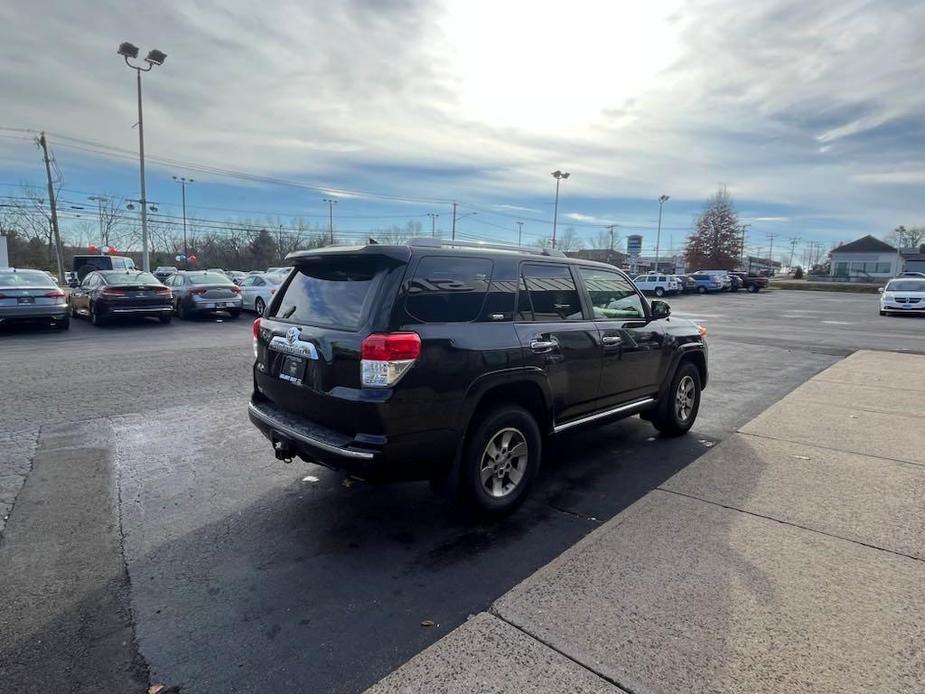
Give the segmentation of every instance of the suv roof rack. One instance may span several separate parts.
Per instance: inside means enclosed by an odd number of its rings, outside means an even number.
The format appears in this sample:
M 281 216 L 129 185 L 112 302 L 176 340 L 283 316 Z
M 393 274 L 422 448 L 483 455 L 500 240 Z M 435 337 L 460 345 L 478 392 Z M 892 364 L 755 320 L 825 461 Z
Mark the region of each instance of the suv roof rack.
M 556 249 L 540 248 L 528 248 L 508 244 L 473 241 L 448 240 L 423 237 L 416 237 L 407 241 L 409 246 L 438 248 L 447 247 L 476 248 L 514 252 L 554 257 L 567 257 L 564 253 Z

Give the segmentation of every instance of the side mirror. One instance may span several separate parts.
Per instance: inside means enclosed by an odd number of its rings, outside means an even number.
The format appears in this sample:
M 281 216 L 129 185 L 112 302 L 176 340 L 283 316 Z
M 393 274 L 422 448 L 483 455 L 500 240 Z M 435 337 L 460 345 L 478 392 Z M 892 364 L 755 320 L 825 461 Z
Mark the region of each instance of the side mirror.
M 884 288 L 883 287 L 879 287 L 877 292 L 882 294 L 884 292 Z
M 651 309 L 653 318 L 658 319 L 666 318 L 670 316 L 671 310 L 669 304 L 660 300 L 653 300 L 651 303 Z

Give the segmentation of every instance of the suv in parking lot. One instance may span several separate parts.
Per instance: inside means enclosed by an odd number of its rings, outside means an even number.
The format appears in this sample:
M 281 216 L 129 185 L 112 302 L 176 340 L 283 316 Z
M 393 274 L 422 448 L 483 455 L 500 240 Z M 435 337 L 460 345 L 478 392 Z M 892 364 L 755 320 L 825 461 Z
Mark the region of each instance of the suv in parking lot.
M 667 435 L 682 435 L 693 425 L 707 378 L 707 350 L 702 327 L 671 315 L 664 301 L 648 302 L 625 274 L 609 265 L 565 257 L 554 251 L 521 251 L 516 248 L 421 239 L 394 246 L 337 247 L 292 253 L 288 258 L 295 266 L 254 328 L 254 388 L 249 408 L 250 419 L 272 443 L 279 459 L 296 457 L 344 470 L 363 479 L 386 481 L 425 479 L 483 513 L 504 513 L 521 501 L 538 471 L 544 437 L 638 413 Z
M 648 293 L 652 293 L 659 297 L 668 294 L 680 293 L 683 287 L 681 281 L 674 275 L 670 275 L 654 273 L 645 274 L 637 276 L 633 281 L 642 292 Z

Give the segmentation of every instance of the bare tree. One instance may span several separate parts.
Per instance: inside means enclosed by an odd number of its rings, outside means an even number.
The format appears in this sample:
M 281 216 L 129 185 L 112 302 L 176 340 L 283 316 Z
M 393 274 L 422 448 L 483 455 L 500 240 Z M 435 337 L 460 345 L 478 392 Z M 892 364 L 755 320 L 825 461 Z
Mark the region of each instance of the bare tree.
M 582 239 L 578 237 L 577 233 L 573 227 L 567 227 L 564 231 L 557 239 L 557 248 L 564 252 L 579 250 L 583 247 L 583 243 Z
M 590 248 L 603 250 L 608 249 L 617 250 L 621 244 L 621 237 L 615 228 L 612 237 L 611 232 L 607 229 L 602 229 L 594 236 L 589 241 Z
M 913 227 L 907 227 L 901 224 L 887 235 L 886 240 L 898 248 L 918 248 L 921 244 L 925 243 L 925 226 Z

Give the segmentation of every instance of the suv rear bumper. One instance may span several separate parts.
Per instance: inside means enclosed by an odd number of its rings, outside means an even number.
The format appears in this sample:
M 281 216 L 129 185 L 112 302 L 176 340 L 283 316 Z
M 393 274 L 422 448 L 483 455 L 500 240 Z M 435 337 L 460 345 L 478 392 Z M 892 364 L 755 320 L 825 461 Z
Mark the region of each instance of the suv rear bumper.
M 251 421 L 273 444 L 279 457 L 298 457 L 372 481 L 383 482 L 432 478 L 452 462 L 453 442 L 458 440 L 458 435 L 448 430 L 430 431 L 401 436 L 398 441 L 391 441 L 384 436 L 344 435 L 280 408 L 269 401 L 252 399 L 248 406 L 248 414 Z

